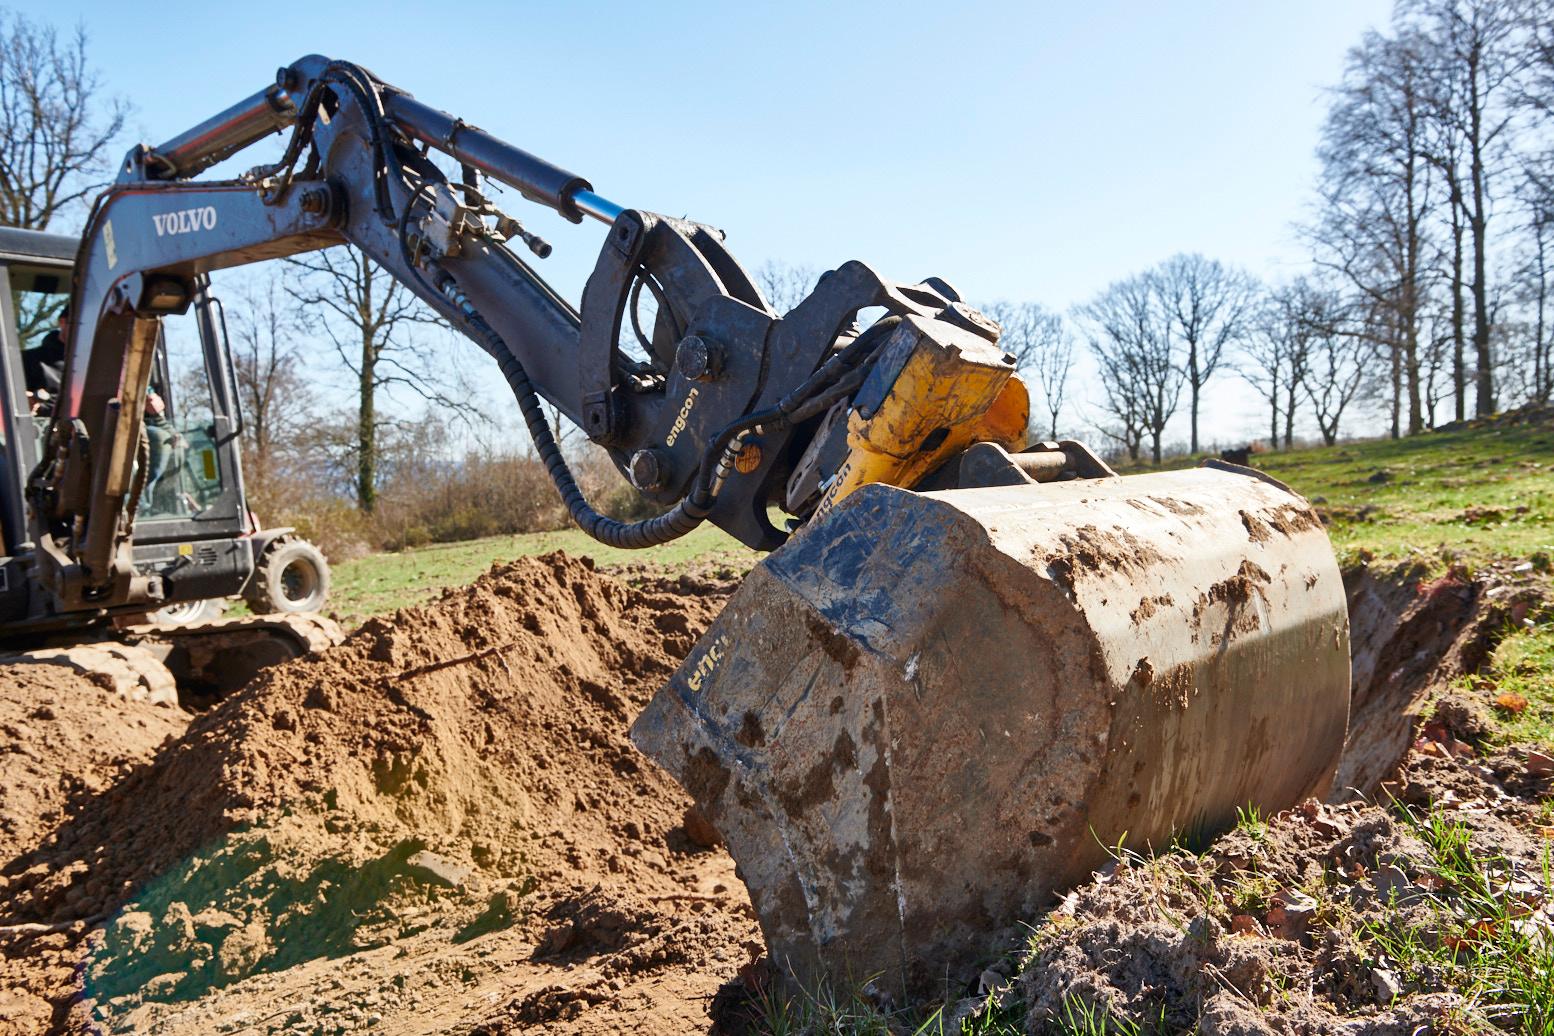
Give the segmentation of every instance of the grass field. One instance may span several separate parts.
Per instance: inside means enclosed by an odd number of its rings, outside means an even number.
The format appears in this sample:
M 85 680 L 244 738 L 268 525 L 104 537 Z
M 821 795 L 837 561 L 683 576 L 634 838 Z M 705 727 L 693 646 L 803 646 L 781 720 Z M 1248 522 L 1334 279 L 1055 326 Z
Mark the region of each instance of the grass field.
M 496 562 L 561 550 L 576 556 L 590 556 L 603 567 L 641 562 L 669 569 L 719 562 L 741 569 L 749 567 L 758 556 L 715 527 L 707 525 L 670 544 L 640 552 L 603 546 L 576 529 L 486 538 L 373 555 L 334 566 L 330 610 L 352 625 L 370 616 L 425 601 L 447 587 L 469 583 Z
M 1416 558 L 1442 566 L 1457 559 L 1473 565 L 1494 558 L 1536 559 L 1541 567 L 1554 555 L 1554 427 L 1544 423 L 1425 434 L 1408 439 L 1365 442 L 1257 456 L 1253 463 L 1316 501 L 1330 520 L 1330 534 L 1343 561 L 1365 555 L 1386 559 Z M 642 552 L 603 547 L 575 529 L 435 545 L 345 562 L 335 567 L 332 609 L 349 623 L 427 599 L 445 587 L 467 583 L 498 561 L 556 550 L 592 557 L 604 567 L 640 562 L 669 569 L 715 561 L 745 569 L 759 556 L 709 524 L 679 541 Z
M 1471 564 L 1495 558 L 1545 559 L 1554 554 L 1554 425 L 1528 424 L 1432 433 L 1406 439 L 1346 444 L 1334 447 L 1260 455 L 1253 460 L 1260 467 L 1317 502 L 1332 521 L 1328 529 L 1341 558 L 1365 551 L 1378 558 L 1421 557 L 1448 560 L 1452 554 Z

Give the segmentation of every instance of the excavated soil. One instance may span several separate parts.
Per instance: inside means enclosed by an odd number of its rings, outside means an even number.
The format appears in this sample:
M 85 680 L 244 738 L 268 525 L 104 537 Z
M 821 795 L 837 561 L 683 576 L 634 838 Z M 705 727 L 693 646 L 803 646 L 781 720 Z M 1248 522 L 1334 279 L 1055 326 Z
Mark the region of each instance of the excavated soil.
M 156 751 L 118 754 L 129 763 L 74 793 L 19 836 L 0 868 L 0 986 L 27 996 L 5 1008 L 6 1031 L 179 1033 L 240 1032 L 678 1032 L 707 1025 L 707 1002 L 761 950 L 758 933 L 732 863 L 693 816 L 683 791 L 630 746 L 626 727 L 722 604 L 717 584 L 642 576 L 630 587 L 560 554 L 503 566 L 430 605 L 367 622 L 336 650 L 272 669 Z
M 1114 862 L 1038 922 L 1032 941 L 985 978 L 995 994 L 962 1002 L 961 1015 L 1016 1010 L 1028 1032 L 1193 1032 L 1205 1036 L 1260 1036 L 1341 1033 L 1388 1036 L 1523 1029 L 1515 995 L 1467 989 L 1463 976 L 1407 959 L 1410 944 L 1456 947 L 1464 968 L 1494 968 L 1493 941 L 1507 934 L 1545 945 L 1554 939 L 1554 907 L 1550 900 L 1548 803 L 1554 799 L 1554 765 L 1541 746 L 1496 746 L 1489 737 L 1492 688 L 1464 692 L 1456 679 L 1478 671 L 1504 631 L 1545 612 L 1546 589 L 1490 569 L 1472 581 L 1457 573 L 1428 580 L 1416 571 L 1347 572 L 1354 651 L 1354 697 L 1350 738 L 1330 802 L 1309 801 L 1267 820 L 1253 818 L 1200 853 L 1176 850 L 1151 859 L 1120 851 Z M 1476 860 L 1477 882 L 1454 876 L 1450 854 Z M 1504 983 L 1485 971 L 1480 976 L 1491 989 Z
M 0 680 L 0 859 L 9 860 L 33 846 L 63 820 L 77 802 L 104 792 L 135 765 L 149 760 L 160 745 L 184 732 L 190 717 L 176 708 L 126 700 L 65 668 L 51 665 L 9 666 Z
M 429 605 L 368 622 L 336 650 L 277 668 L 192 722 L 176 710 L 122 701 L 75 675 L 43 667 L 0 672 L 0 1033 L 565 1033 L 758 1031 L 761 939 L 733 864 L 677 785 L 630 746 L 627 727 L 719 609 L 738 573 L 716 569 L 685 575 L 638 567 L 612 579 L 560 554 L 506 565 Z M 1549 926 L 1541 866 L 1550 778 L 1524 750 L 1489 750 L 1480 720 L 1485 704 L 1443 688 L 1480 665 L 1507 623 L 1526 621 L 1535 591 L 1486 580 L 1357 570 L 1347 574 L 1355 654 L 1355 723 L 1334 802 L 1311 803 L 1220 839 L 1207 853 L 1123 858 L 1034 924 L 1030 956 L 1022 939 L 947 1015 L 1012 1010 L 1025 1031 L 1196 1031 L 1203 1034 L 1449 1032 L 1470 1008 L 1452 988 L 1402 976 L 1356 933 L 1403 929 L 1456 909 L 1404 807 L 1454 818 L 1499 856 L 1495 880 L 1525 901 L 1527 924 Z

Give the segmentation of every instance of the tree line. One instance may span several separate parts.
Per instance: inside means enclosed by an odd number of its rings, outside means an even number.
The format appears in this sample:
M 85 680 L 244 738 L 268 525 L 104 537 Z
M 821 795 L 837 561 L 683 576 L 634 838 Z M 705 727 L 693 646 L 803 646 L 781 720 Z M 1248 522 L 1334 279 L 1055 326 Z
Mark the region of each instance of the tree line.
M 1281 284 L 1262 284 L 1247 273 L 1200 255 L 1177 255 L 1142 273 L 1117 281 L 1063 317 L 1047 316 L 1084 341 L 1099 378 L 1094 429 L 1132 459 L 1162 460 L 1165 428 L 1186 407 L 1190 451 L 1200 450 L 1201 400 L 1210 379 L 1234 376 L 1253 390 L 1266 406 L 1268 447 L 1291 446 L 1300 417 L 1310 418 L 1325 443 L 1335 443 L 1360 410 L 1382 417 L 1393 438 L 1523 405 L 1547 405 L 1554 390 L 1554 344 L 1550 292 L 1554 234 L 1554 4 L 1546 0 L 1398 0 L 1387 28 L 1368 32 L 1347 54 L 1341 80 L 1328 91 L 1327 111 L 1316 152 L 1320 170 L 1309 218 L 1294 229 L 1310 255 L 1308 270 Z M 1067 372 L 1036 368 L 1037 384 L 1062 383 Z M 1006 305 L 989 308 L 996 314 L 1020 310 Z
M 1065 312 L 1031 301 L 983 302 L 1032 389 L 1032 431 L 1039 435 L 1094 434 L 1132 460 L 1163 460 L 1168 427 L 1185 422 L 1188 449 L 1199 452 L 1208 390 L 1233 380 L 1262 402 L 1268 447 L 1289 447 L 1309 426 L 1334 443 L 1362 416 L 1381 419 L 1394 437 L 1520 405 L 1549 403 L 1554 387 L 1549 268 L 1554 257 L 1554 0 L 1397 0 L 1388 26 L 1366 33 L 1347 54 L 1342 77 L 1326 93 L 1326 116 L 1316 150 L 1320 172 L 1307 216 L 1295 230 L 1310 260 L 1300 275 L 1272 285 L 1210 256 L 1182 253 L 1117 281 Z M 531 524 L 564 521 L 535 503 L 550 498 L 526 454 L 484 416 L 457 365 L 446 364 L 448 331 L 402 286 L 351 249 L 310 254 L 249 282 L 234 315 L 233 349 L 247 428 L 244 466 L 258 504 L 289 520 L 308 508 L 346 510 L 380 542 L 493 532 L 477 514 L 489 479 L 504 478 L 529 497 L 499 502 Z M 87 59 L 87 40 L 0 9 L 0 225 L 48 229 L 71 217 L 110 177 L 129 107 L 106 93 Z M 787 312 L 817 279 L 809 268 L 769 263 L 755 274 L 777 313 Z M 349 414 L 318 388 L 321 367 L 354 403 Z M 611 483 L 608 465 L 592 459 L 598 487 Z M 47 322 L 53 314 L 22 310 L 23 321 Z M 432 491 L 450 479 L 465 483 L 458 493 Z M 633 507 L 628 492 L 613 505 Z

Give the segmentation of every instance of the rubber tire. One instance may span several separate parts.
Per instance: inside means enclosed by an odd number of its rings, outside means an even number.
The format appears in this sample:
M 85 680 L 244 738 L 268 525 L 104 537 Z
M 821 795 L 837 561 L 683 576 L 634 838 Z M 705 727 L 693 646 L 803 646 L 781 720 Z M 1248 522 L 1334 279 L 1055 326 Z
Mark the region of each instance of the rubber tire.
M 146 614 L 144 621 L 156 624 L 177 626 L 198 624 L 219 619 L 226 610 L 229 602 L 219 597 L 197 601 L 179 602 Z
M 327 561 L 319 549 L 304 539 L 287 535 L 272 542 L 258 561 L 254 576 L 244 596 L 252 611 L 258 614 L 317 612 L 322 610 L 327 600 L 331 580 Z M 295 582 L 300 578 L 306 593 L 301 593 Z

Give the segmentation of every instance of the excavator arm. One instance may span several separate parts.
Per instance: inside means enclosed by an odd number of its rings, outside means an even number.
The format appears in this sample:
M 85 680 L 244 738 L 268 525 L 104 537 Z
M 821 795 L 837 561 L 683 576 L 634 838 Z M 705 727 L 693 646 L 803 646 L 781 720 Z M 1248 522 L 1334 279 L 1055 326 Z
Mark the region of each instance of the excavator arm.
M 767 517 L 774 504 L 801 521 L 858 483 L 910 473 L 915 479 L 976 437 L 1023 446 L 1027 404 L 1012 363 L 995 345 L 999 329 L 963 304 L 944 281 L 898 285 L 855 261 L 830 272 L 792 312 L 777 315 L 711 226 L 616 205 L 593 191 L 590 182 L 413 98 L 357 66 L 311 55 L 279 71 L 276 83 L 161 146 L 134 148 L 90 215 L 78 260 L 63 399 L 30 493 L 43 579 L 66 609 L 156 601 L 156 579 L 136 575 L 128 555 L 144 395 L 159 319 L 185 310 L 215 270 L 346 244 L 353 245 L 494 358 L 575 521 L 593 536 L 614 546 L 639 547 L 665 542 L 710 519 L 755 549 L 772 550 L 789 535 Z M 610 225 L 578 310 L 559 296 L 517 251 L 547 256 L 551 248 L 491 202 L 490 180 L 577 223 L 588 217 Z M 974 371 L 977 389 L 915 421 L 913 442 L 888 441 L 887 453 L 911 455 L 911 463 L 858 463 L 838 478 L 861 434 L 845 413 L 859 393 L 883 404 L 901 371 L 953 384 L 960 369 Z M 584 500 L 540 409 L 542 398 L 583 429 L 642 493 L 669 510 L 659 517 L 627 525 L 598 514 Z M 199 180 L 197 175 L 277 131 L 291 134 L 280 160 L 226 181 Z M 864 331 L 856 323 L 865 309 L 885 312 Z M 1001 401 L 988 429 L 978 419 Z
M 853 261 L 829 271 L 790 312 L 776 314 L 710 226 L 610 203 L 585 180 L 420 102 L 357 66 L 309 56 L 280 71 L 275 84 L 158 148 L 136 148 L 91 215 L 77 266 L 65 391 L 29 491 L 40 575 L 65 610 L 155 601 L 157 578 L 136 574 L 127 551 L 143 458 L 142 406 L 160 318 L 190 305 L 213 270 L 346 243 L 360 250 L 494 359 L 575 522 L 602 542 L 635 548 L 665 542 L 709 520 L 758 550 L 786 545 L 757 567 L 632 729 L 635 743 L 682 782 L 738 860 L 774 959 L 787 967 L 897 976 L 906 991 L 970 977 L 1002 948 L 995 929 L 1030 917 L 1105 859 L 1105 845 L 1158 846 L 1225 827 L 1248 802 L 1270 812 L 1329 789 L 1345 735 L 1349 673 L 1344 590 L 1322 524 L 1304 499 L 1258 472 L 1226 466 L 1119 476 L 1077 442 L 1024 445 L 1029 401 L 993 326 L 940 280 L 896 283 Z M 570 219 L 608 223 L 606 238 L 576 310 L 547 285 L 519 249 L 543 257 L 550 248 L 490 200 L 492 181 Z M 623 524 L 587 505 L 548 426 L 541 399 L 575 422 L 664 514 Z M 197 176 L 276 130 L 289 134 L 281 159 L 224 182 Z M 780 530 L 767 517 L 774 507 L 792 516 Z

